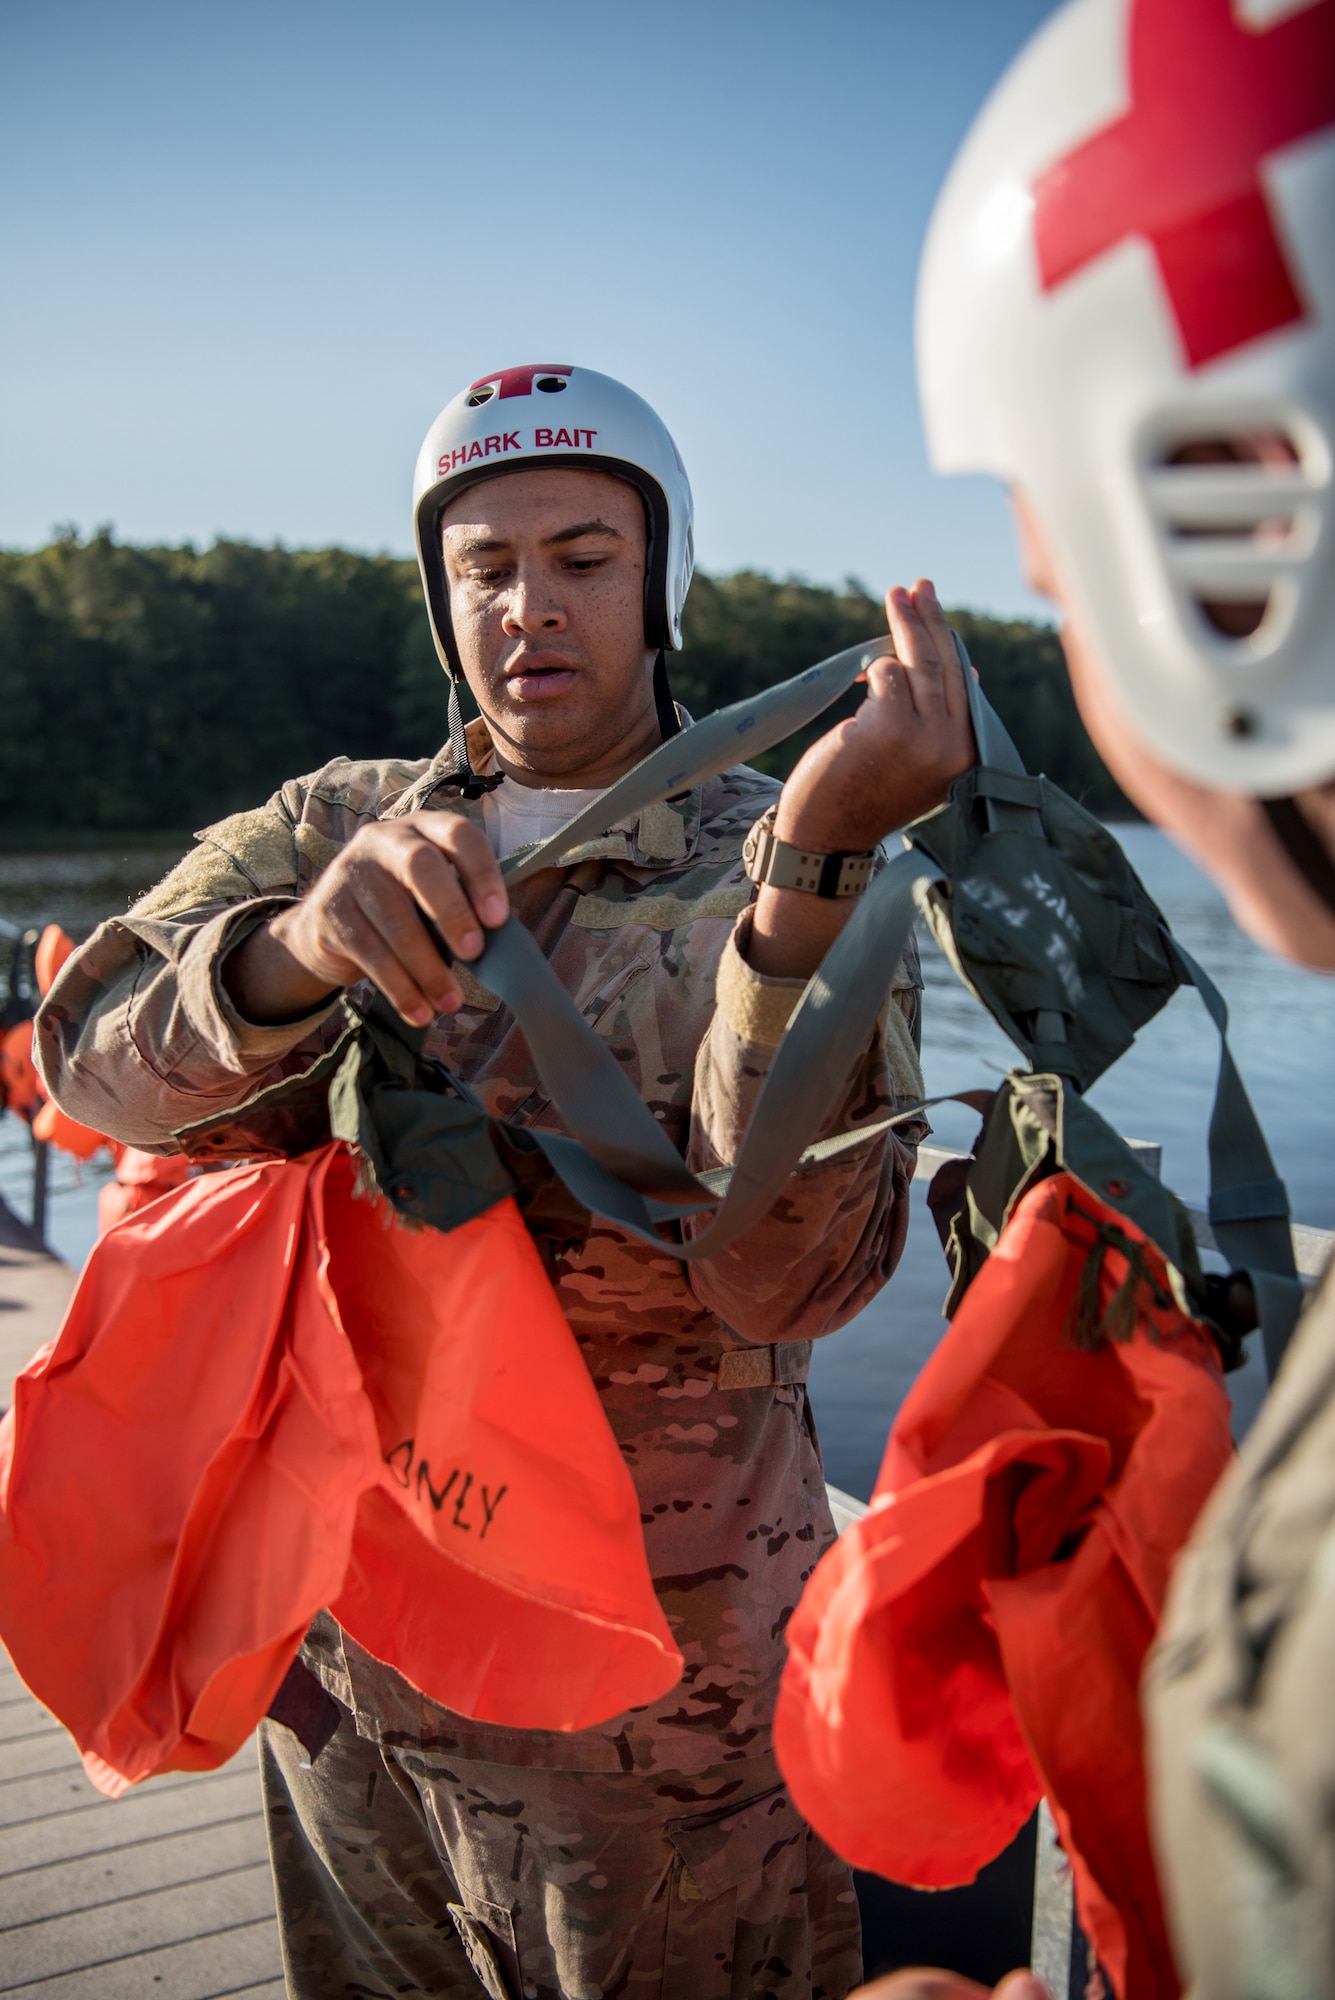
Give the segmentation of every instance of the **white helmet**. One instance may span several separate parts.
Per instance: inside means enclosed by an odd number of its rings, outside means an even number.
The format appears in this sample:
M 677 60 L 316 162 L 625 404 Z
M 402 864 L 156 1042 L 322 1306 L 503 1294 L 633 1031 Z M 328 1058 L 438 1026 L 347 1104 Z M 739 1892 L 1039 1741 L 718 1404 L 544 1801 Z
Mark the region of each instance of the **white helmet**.
M 1207 785 L 1267 797 L 1293 792 L 1335 772 L 1335 0 L 1071 0 L 1035 36 L 992 94 L 953 165 L 930 224 L 918 289 L 918 370 L 931 458 L 939 471 L 990 471 L 1031 498 L 1124 707 L 1165 762 Z M 1246 611 L 1229 606 L 1265 605 L 1251 631 Z
M 450 401 L 431 425 L 418 456 L 413 485 L 414 524 L 419 565 L 437 651 L 452 679 L 461 672 L 451 621 L 439 526 L 443 509 L 467 486 L 514 469 L 549 463 L 610 473 L 636 486 L 646 502 L 649 534 L 645 591 L 645 642 L 660 648 L 680 649 L 682 612 L 693 570 L 693 501 L 684 465 L 666 426 L 645 401 L 612 378 L 584 368 L 550 364 L 506 368 L 480 378 Z

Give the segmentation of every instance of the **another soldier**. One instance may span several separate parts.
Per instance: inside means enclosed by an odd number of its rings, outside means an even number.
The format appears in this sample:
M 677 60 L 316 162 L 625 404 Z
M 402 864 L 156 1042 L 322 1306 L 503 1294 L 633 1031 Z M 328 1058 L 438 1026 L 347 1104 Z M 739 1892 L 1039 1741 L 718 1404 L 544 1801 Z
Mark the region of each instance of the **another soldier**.
M 264 1775 L 290 1993 L 500 1995 L 844 1996 L 861 1974 L 852 1876 L 795 1817 L 770 1752 L 770 1725 L 786 1620 L 832 1528 L 804 1384 L 811 1340 L 840 1326 L 885 1284 L 905 1238 L 912 1143 L 872 1137 L 796 1177 L 770 1215 L 720 1258 L 688 1267 L 601 1224 L 559 1267 L 559 1295 L 636 1480 L 651 1568 L 687 1665 L 681 1684 L 660 1703 L 574 1736 L 484 1726 L 433 1706 L 321 1616 L 303 1655 L 338 1705 L 340 1727 L 310 1767 L 294 1735 L 266 1725 Z M 510 368 L 472 384 L 433 424 L 419 462 L 414 506 L 424 585 L 439 653 L 451 679 L 451 743 L 429 762 L 337 760 L 215 827 L 156 890 L 77 953 L 41 1018 L 41 1059 L 60 1104 L 131 1144 L 167 1153 L 180 1126 L 241 1101 L 333 1040 L 343 992 L 372 980 L 495 1114 L 536 1125 L 555 1121 L 511 1016 L 467 969 L 509 907 L 497 857 L 556 830 L 679 725 L 665 679 L 692 568 L 691 494 L 671 437 L 639 397 L 590 370 Z M 784 788 L 743 766 L 625 822 L 516 891 L 513 906 L 695 1170 L 730 1162 L 795 1000 L 854 904 L 787 886 L 794 852 L 861 855 L 939 800 L 975 755 L 958 661 L 930 583 L 886 600 L 896 654 L 871 667 L 866 703 L 807 752 Z M 908 966 L 825 1129 L 851 1132 L 922 1094 L 915 1044 L 917 981 Z M 760 816 L 770 828 L 752 888 L 742 844 Z M 465 733 L 452 692 L 462 674 L 482 713 Z M 423 912 L 450 945 L 453 970 L 432 945 Z
M 919 299 L 919 370 L 930 442 L 940 470 L 994 472 L 1010 485 L 1031 582 L 1061 605 L 1070 676 L 1088 729 L 1126 794 L 1176 838 L 1222 886 L 1240 923 L 1269 948 L 1323 972 L 1335 967 L 1335 3 L 1231 7 L 1226 0 L 1074 0 L 1039 33 L 986 105 L 942 192 L 925 252 Z M 1300 1323 L 1267 1404 L 1182 1557 L 1146 1690 L 1159 1855 L 1185 1981 L 1198 2000 L 1329 2000 L 1335 1987 L 1335 1284 L 1329 1273 Z M 965 2000 L 979 1989 L 941 1974 L 902 1974 L 866 1990 L 882 2000 Z M 1025 2000 L 1027 1975 L 1018 1975 L 1005 2000 Z M 1330 1090 L 1324 1051 L 1314 1087 Z

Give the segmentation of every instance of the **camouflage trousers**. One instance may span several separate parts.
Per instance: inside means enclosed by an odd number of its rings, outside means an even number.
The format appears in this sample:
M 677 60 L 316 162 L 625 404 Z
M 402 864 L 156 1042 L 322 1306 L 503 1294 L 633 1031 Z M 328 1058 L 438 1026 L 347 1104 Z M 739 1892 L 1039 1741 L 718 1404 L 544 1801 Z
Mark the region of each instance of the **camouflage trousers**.
M 698 1773 L 580 1773 L 474 1762 L 391 1748 L 359 1736 L 348 1714 L 311 1768 L 295 1735 L 267 1721 L 261 1735 L 262 1770 L 288 1994 L 295 2000 L 427 1995 L 464 2000 L 682 2000 L 842 2000 L 861 1979 L 860 1926 L 851 1873 L 798 1817 L 770 1757 L 731 1763 Z

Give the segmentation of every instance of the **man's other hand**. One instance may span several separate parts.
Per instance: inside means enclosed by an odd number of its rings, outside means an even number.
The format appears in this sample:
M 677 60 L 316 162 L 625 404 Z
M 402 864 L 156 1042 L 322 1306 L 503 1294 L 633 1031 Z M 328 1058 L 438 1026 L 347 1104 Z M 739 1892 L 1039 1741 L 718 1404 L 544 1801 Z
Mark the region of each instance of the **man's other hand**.
M 957 1974 L 925 1968 L 915 1968 L 894 1973 L 856 1989 L 849 2000 L 1051 2000 L 1047 1987 L 1030 1971 L 1018 1970 L 1009 1974 L 993 1989 L 987 1989 Z
M 461 989 L 422 921 L 429 917 L 454 956 L 467 961 L 483 951 L 483 927 L 497 928 L 505 923 L 510 905 L 500 867 L 482 830 L 465 818 L 444 812 L 420 812 L 364 826 L 327 867 L 308 896 L 254 931 L 225 960 L 221 977 L 244 1019 L 259 1024 L 295 1020 L 341 989 L 369 977 L 408 1023 L 423 1027 L 439 1014 L 454 1013 L 462 1001 Z
M 862 851 L 943 802 L 951 782 L 978 762 L 960 658 L 931 581 L 922 578 L 909 590 L 897 587 L 887 594 L 886 607 L 894 652 L 874 661 L 865 674 L 868 696 L 854 716 L 837 725 L 807 750 L 783 788 L 775 829 L 778 838 L 813 852 Z

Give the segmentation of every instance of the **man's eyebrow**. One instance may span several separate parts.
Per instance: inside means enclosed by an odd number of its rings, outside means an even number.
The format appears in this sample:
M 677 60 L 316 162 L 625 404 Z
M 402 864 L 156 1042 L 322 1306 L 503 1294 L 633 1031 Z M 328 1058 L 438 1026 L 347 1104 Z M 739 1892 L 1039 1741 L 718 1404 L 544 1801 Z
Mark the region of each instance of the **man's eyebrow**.
M 591 534 L 600 534 L 619 539 L 624 539 L 617 529 L 600 518 L 596 518 L 562 529 L 546 539 L 548 546 L 563 544 Z
M 617 539 L 624 539 L 619 530 L 599 517 L 563 528 L 546 539 L 546 546 L 562 545 L 592 534 L 599 534 Z M 506 540 L 492 537 L 475 537 L 452 544 L 455 555 L 463 557 L 503 552 L 512 545 Z

